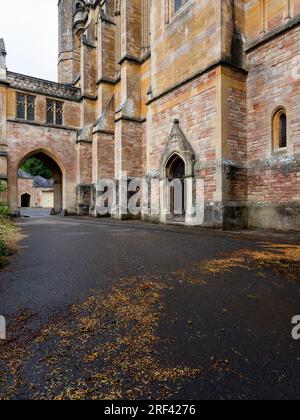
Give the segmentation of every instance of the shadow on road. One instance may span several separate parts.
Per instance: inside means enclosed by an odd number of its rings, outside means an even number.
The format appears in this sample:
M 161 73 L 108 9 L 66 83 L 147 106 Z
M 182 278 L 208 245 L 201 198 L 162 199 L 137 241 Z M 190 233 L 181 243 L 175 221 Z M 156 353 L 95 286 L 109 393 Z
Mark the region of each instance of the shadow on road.
M 51 215 L 51 209 L 37 208 L 22 208 L 20 209 L 21 215 L 21 217 L 32 218 L 41 218 L 50 217 Z

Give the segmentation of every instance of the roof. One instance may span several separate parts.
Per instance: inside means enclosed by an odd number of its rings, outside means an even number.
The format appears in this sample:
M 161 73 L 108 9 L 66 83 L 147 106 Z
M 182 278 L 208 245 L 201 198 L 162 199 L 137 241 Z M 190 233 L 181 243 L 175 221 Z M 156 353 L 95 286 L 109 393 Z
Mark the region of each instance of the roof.
M 20 169 L 18 172 L 18 177 L 22 179 L 31 179 L 33 182 L 33 187 L 36 188 L 53 188 L 54 186 L 54 180 L 52 179 L 49 180 L 44 178 L 40 176 L 33 176 Z
M 81 95 L 81 91 L 80 89 L 69 84 L 63 84 L 46 80 L 9 71 L 7 73 L 7 80 L 12 88 L 17 89 L 24 90 L 35 93 L 65 100 L 75 101 L 79 102 Z
M 54 180 L 50 179 L 50 180 L 44 178 L 40 176 L 37 176 L 33 178 L 33 187 L 38 188 L 53 188 L 54 184 Z
M 21 169 L 19 169 L 18 173 L 18 177 L 24 179 L 32 179 L 35 178 L 31 175 L 27 173 Z

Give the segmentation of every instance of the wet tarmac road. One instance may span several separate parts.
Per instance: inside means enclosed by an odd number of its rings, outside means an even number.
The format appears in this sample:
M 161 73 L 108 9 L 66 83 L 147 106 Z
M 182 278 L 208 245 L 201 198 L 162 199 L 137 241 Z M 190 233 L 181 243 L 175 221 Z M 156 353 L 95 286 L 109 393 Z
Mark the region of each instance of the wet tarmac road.
M 9 324 L 14 315 L 26 310 L 36 315 L 34 328 L 39 328 L 73 304 L 79 303 L 96 292 L 105 295 L 122 280 L 134 277 L 155 278 L 168 285 L 168 289 L 163 292 L 164 315 L 160 318 L 157 333 L 160 338 L 157 347 L 160 360 L 166 365 L 186 365 L 203 370 L 201 376 L 184 380 L 172 397 L 179 399 L 298 399 L 300 395 L 300 342 L 293 341 L 291 335 L 291 318 L 300 313 L 300 283 L 288 281 L 282 274 L 270 271 L 259 272 L 238 268 L 202 279 L 201 269 L 194 273 L 198 281 L 187 281 L 195 267 L 207 260 L 213 260 L 224 253 L 231 254 L 243 249 L 255 249 L 264 241 L 285 242 L 286 236 L 274 235 L 229 234 L 211 231 L 198 231 L 175 227 L 164 227 L 136 222 L 120 222 L 82 218 L 37 218 L 22 219 L 19 223 L 26 237 L 21 243 L 22 251 L 13 260 L 8 270 L 0 273 L 0 314 L 5 315 Z

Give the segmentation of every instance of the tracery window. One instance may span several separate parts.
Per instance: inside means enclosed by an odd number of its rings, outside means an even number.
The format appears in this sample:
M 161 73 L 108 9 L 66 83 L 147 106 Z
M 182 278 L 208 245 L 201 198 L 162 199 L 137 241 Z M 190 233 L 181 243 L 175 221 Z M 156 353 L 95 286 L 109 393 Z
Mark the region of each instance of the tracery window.
M 31 95 L 22 94 L 18 93 L 17 95 L 17 99 L 16 112 L 17 119 L 29 121 L 34 121 L 35 119 L 35 97 Z
M 63 123 L 63 102 L 47 99 L 47 106 L 46 119 L 48 124 L 62 125 Z

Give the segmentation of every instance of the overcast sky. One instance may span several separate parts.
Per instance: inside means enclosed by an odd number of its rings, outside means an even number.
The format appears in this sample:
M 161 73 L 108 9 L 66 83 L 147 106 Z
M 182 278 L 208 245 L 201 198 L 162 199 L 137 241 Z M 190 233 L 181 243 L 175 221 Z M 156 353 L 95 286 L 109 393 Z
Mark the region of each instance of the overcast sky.
M 0 38 L 4 38 L 7 52 L 7 62 L 8 70 L 46 79 L 56 81 L 57 79 L 57 37 L 58 27 L 57 6 L 58 0 L 0 0 Z

